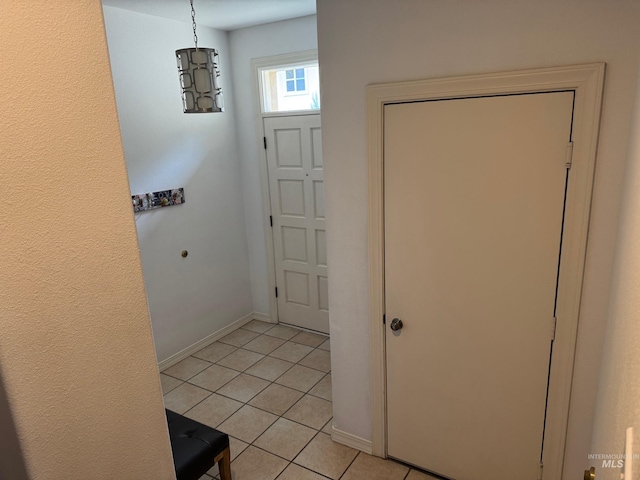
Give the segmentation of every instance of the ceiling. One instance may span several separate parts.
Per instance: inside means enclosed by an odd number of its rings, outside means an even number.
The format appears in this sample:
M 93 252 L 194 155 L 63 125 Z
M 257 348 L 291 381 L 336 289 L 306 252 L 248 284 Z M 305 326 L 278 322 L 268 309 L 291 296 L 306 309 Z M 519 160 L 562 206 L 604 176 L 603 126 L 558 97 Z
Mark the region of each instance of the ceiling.
M 196 23 L 223 30 L 233 30 L 239 28 L 316 14 L 316 0 L 193 0 L 196 13 Z M 102 4 L 114 7 L 190 23 L 191 19 L 189 0 L 103 0 Z

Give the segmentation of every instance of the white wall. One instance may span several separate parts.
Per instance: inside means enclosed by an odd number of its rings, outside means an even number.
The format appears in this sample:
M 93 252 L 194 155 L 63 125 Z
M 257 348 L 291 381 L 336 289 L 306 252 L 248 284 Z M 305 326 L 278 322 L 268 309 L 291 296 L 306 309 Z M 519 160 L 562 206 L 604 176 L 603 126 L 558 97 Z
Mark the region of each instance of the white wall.
M 243 190 L 251 276 L 251 285 L 254 311 L 269 314 L 269 297 L 275 294 L 268 289 L 268 278 L 267 257 L 264 228 L 268 219 L 264 218 L 259 169 L 259 162 L 261 158 L 259 138 L 258 134 L 260 118 L 256 103 L 254 89 L 254 80 L 251 70 L 251 59 L 282 54 L 309 50 L 317 48 L 316 33 L 316 16 L 308 16 L 295 19 L 236 30 L 230 32 L 230 46 L 234 88 L 236 92 L 238 147 L 242 168 Z
M 162 361 L 253 311 L 239 160 L 236 147 L 235 114 L 227 33 L 198 26 L 199 45 L 220 51 L 221 80 L 226 106 L 225 113 L 199 114 L 183 114 L 174 50 L 193 46 L 193 36 L 190 24 L 104 6 L 105 20 L 118 109 L 131 192 L 135 194 L 181 187 L 185 188 L 186 204 L 137 214 L 136 221 L 158 360 Z M 181 250 L 189 250 L 188 258 L 181 258 Z M 190 20 L 187 8 L 185 18 Z
M 30 479 L 111 479 L 123 477 L 169 480 L 175 478 L 153 343 L 116 111 L 100 2 L 93 0 L 51 3 L 30 2 L 26 19 L 24 5 L 14 2 L 0 2 L 0 62 L 4 67 L 0 82 L 0 152 L 0 188 L 3 198 L 0 220 L 0 391 L 12 413 L 8 423 L 6 408 L 0 405 L 1 437 L 12 433 L 4 428 L 13 422 Z M 20 458 L 4 458 L 0 465 L 2 478 L 21 478 Z M 0 449 L 0 458 L 18 452 L 14 441 L 8 450 Z
M 371 436 L 368 267 L 366 134 L 365 89 L 366 84 L 604 61 L 608 64 L 594 195 L 569 426 L 566 471 L 565 478 L 579 478 L 586 467 L 597 386 L 616 235 L 616 225 L 627 148 L 640 45 L 640 12 L 634 0 L 601 1 L 597 0 L 500 0 L 447 2 L 439 0 L 402 0 L 395 2 L 360 0 L 325 0 L 318 3 L 318 26 L 327 217 L 327 243 L 331 281 L 329 285 L 332 345 L 334 420 L 336 428 L 367 439 Z
M 637 316 L 640 311 L 640 106 L 640 80 L 636 96 L 630 143 L 629 158 L 626 172 L 612 291 L 599 388 L 597 411 L 594 428 L 594 436 L 590 453 L 599 454 L 623 454 L 627 427 L 634 427 L 634 454 L 640 454 L 640 364 L 640 323 Z M 597 480 L 619 480 L 620 469 L 602 468 L 602 460 L 591 460 L 590 465 L 595 466 Z M 640 479 L 640 461 L 628 460 L 634 464 L 634 480 Z

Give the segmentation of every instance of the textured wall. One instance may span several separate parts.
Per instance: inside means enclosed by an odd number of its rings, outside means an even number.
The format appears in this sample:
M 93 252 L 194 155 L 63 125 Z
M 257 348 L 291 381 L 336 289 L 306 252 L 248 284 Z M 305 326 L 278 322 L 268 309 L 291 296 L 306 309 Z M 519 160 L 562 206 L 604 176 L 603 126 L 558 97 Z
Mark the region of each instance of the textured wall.
M 0 214 L 0 372 L 27 467 L 33 479 L 102 479 L 127 478 L 170 479 L 174 477 L 127 181 L 99 0 L 82 0 L 52 4 L 42 1 L 30 2 L 28 8 L 17 2 L 0 2 L 0 64 L 4 65 L 0 83 L 0 152 L 0 189 L 4 201 Z
M 316 15 L 235 30 L 229 33 L 234 89 L 242 94 L 236 96 L 235 103 L 237 110 L 238 151 L 241 161 L 243 184 L 243 191 L 254 311 L 269 314 L 269 297 L 274 293 L 269 290 L 267 262 L 264 229 L 268 219 L 264 219 L 259 170 L 259 162 L 261 158 L 259 137 L 260 119 L 254 87 L 255 82 L 251 68 L 251 59 L 309 50 L 317 48 Z
M 640 47 L 640 13 L 638 3 L 632 0 L 490 0 L 484 1 L 402 0 L 391 2 L 380 0 L 325 0 L 318 2 L 318 41 L 322 94 L 322 114 L 327 220 L 327 245 L 331 278 L 329 286 L 333 366 L 334 422 L 339 429 L 364 438 L 371 438 L 369 324 L 366 129 L 365 89 L 366 84 L 607 61 L 604 102 L 587 259 L 569 424 L 566 479 L 579 478 L 587 462 L 607 309 L 621 188 L 627 154 L 630 121 Z
M 634 427 L 634 454 L 640 453 L 640 324 L 639 320 L 640 314 L 640 74 L 639 76 L 630 141 L 629 159 L 627 167 L 614 274 L 612 285 L 612 293 L 598 394 L 598 402 L 591 453 L 598 454 L 623 454 L 627 427 Z M 602 468 L 602 460 L 591 460 L 590 464 L 596 467 L 596 479 L 601 480 L 619 480 L 620 469 Z M 640 461 L 635 459 L 633 477 L 627 480 L 640 480 Z
M 226 106 L 224 114 L 183 114 L 174 50 L 193 46 L 193 34 L 190 24 L 104 6 L 104 12 L 116 97 L 131 191 L 134 194 L 180 187 L 185 187 L 186 204 L 137 214 L 136 223 L 155 342 L 159 361 L 164 360 L 253 311 L 242 192 L 241 167 L 237 154 L 234 97 L 227 33 L 198 26 L 199 45 L 220 51 L 221 80 Z M 190 254 L 182 259 L 180 252 L 186 249 Z M 190 20 L 187 4 L 185 20 Z

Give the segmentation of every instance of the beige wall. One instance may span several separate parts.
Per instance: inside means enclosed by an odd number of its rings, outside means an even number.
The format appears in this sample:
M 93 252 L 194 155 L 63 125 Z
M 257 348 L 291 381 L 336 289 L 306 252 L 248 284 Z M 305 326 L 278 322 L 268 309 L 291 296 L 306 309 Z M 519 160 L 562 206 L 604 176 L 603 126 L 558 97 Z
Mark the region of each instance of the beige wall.
M 576 359 L 568 436 L 565 478 L 580 478 L 588 463 L 603 336 L 605 330 L 621 188 L 626 160 L 640 46 L 640 5 L 634 0 L 488 0 L 484 1 L 400 0 L 392 2 L 380 0 L 324 0 L 318 3 L 318 42 L 321 77 L 323 135 L 327 220 L 327 245 L 331 278 L 329 289 L 331 321 L 335 427 L 366 440 L 371 436 L 368 263 L 367 250 L 367 193 L 365 88 L 366 84 L 605 61 L 607 65 L 602 122 Z
M 0 79 L 0 152 L 0 189 L 4 203 L 0 213 L 0 374 L 27 468 L 32 479 L 174 478 L 129 194 L 99 0 L 50 3 L 38 0 L 26 6 L 19 2 L 0 3 L 0 64 L 4 65 Z
M 638 315 L 640 311 L 640 81 L 636 95 L 628 161 L 622 207 L 610 306 L 598 395 L 598 402 L 591 453 L 598 454 L 623 454 L 627 427 L 634 427 L 634 454 L 640 454 L 640 324 Z M 598 480 L 619 480 L 620 469 L 602 468 L 602 460 L 591 460 L 590 465 L 595 466 Z M 632 480 L 640 480 L 640 461 L 636 459 L 634 463 L 634 474 Z

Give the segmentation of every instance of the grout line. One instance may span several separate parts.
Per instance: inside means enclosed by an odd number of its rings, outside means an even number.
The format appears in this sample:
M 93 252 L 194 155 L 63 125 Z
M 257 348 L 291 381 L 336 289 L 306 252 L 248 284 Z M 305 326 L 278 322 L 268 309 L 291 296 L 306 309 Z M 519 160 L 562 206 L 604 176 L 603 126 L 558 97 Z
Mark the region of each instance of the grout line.
M 320 433 L 323 433 L 320 431 L 318 431 L 305 445 L 296 455 L 291 462 L 292 463 L 296 462 L 295 461 L 298 457 L 309 445 Z M 319 472 L 315 472 L 315 470 L 310 470 L 313 471 L 316 473 L 320 473 Z M 296 464 L 297 465 L 298 465 L 302 467 L 302 465 Z
M 327 479 L 332 480 L 328 477 L 320 473 L 303 466 L 298 464 L 294 464 L 291 460 L 285 469 L 285 470 L 278 475 L 275 480 L 277 480 L 281 478 L 283 472 L 292 464 L 293 464 L 298 467 L 315 474 L 323 478 L 323 479 Z
M 216 341 L 200 350 L 196 352 L 192 355 L 191 356 L 198 359 L 210 362 L 211 363 L 216 364 L 220 361 L 237 351 L 237 350 L 241 348 L 242 347 L 237 347 L 233 346 L 236 349 L 231 352 L 227 354 L 223 355 L 224 356 L 214 362 L 209 361 L 211 360 L 204 359 L 196 356 L 194 355 L 198 353 L 202 350 L 214 344 L 215 343 L 220 343 Z M 223 343 L 222 344 L 222 345 L 229 346 L 231 346 L 231 345 Z
M 347 472 L 348 472 L 350 468 L 362 452 L 357 450 L 356 451 L 358 452 L 354 458 L 347 467 L 344 471 L 340 476 L 339 479 L 342 479 L 346 473 Z
M 208 362 L 210 365 L 199 371 L 195 374 L 191 376 L 187 379 L 182 379 L 173 375 L 165 372 L 167 371 L 159 372 L 161 373 L 175 379 L 179 380 L 183 382 L 187 382 L 189 380 L 193 378 L 203 371 L 210 367 L 214 363 Z M 199 359 L 197 360 L 204 361 L 206 360 Z M 191 357 L 186 357 L 189 358 Z
M 185 383 L 183 380 L 177 379 L 174 377 L 173 377 L 166 375 L 170 378 L 175 379 L 180 381 L 180 383 L 174 387 L 167 391 L 162 393 L 164 399 L 164 396 L 177 388 L 184 383 Z M 160 373 L 162 375 L 163 375 L 161 371 Z
M 283 413 L 281 417 L 294 422 L 299 423 L 315 430 L 320 431 L 322 430 L 328 421 L 323 423 L 323 425 L 319 428 L 312 427 L 308 425 L 303 424 L 300 422 L 296 422 L 296 421 L 289 418 L 283 416 L 285 415 L 290 411 L 304 399 L 306 395 L 304 395 L 292 405 Z M 333 417 L 333 413 L 331 417 L 332 419 Z

